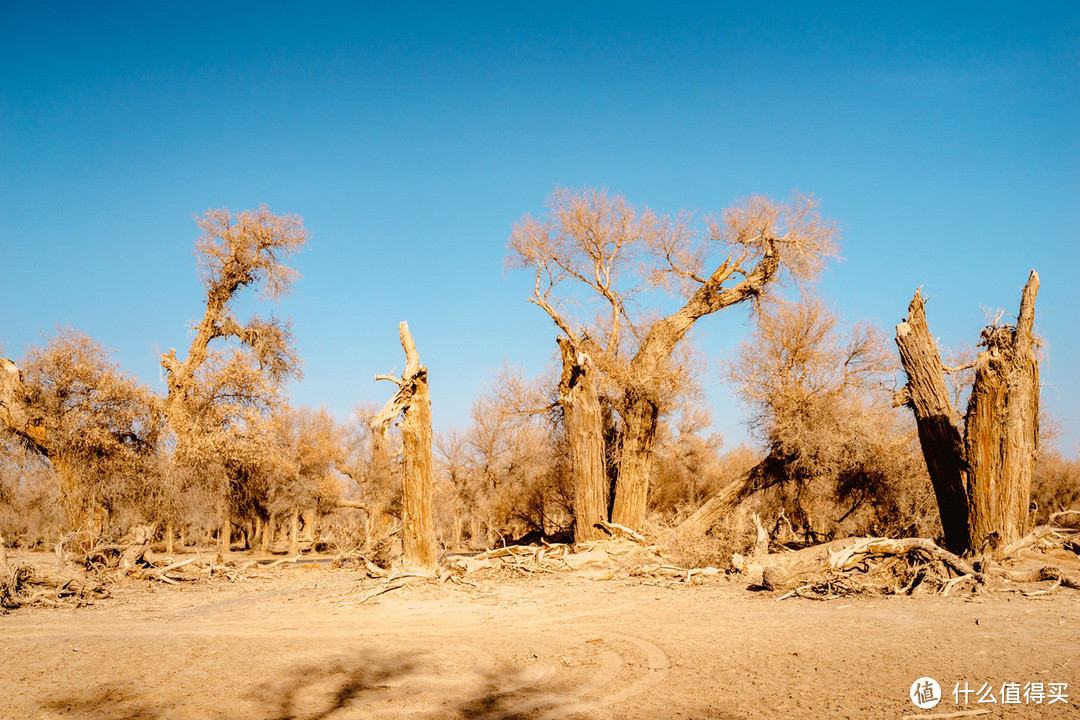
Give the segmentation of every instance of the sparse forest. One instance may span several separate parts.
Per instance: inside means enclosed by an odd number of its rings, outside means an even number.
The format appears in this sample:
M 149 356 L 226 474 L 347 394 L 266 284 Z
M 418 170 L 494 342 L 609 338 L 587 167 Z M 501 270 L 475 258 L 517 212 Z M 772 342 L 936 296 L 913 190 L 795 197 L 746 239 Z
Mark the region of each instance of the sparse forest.
M 1038 279 L 1033 271 L 1015 327 L 996 322 L 983 330 L 978 359 L 949 369 L 926 326 L 923 297 L 917 292 L 893 348 L 883 330 L 863 321 L 849 322 L 816 291 L 816 278 L 839 251 L 839 233 L 812 197 L 796 195 L 784 203 L 758 196 L 741 200 L 717 216 L 661 215 L 603 191 L 557 189 L 539 219 L 526 215 L 511 229 L 507 264 L 529 277 L 528 300 L 552 321 L 552 372 L 534 379 L 505 368 L 473 404 L 471 426 L 434 432 L 426 376 L 407 324 L 400 325 L 407 367 L 401 377 L 378 375 L 399 388 L 381 411 L 360 407 L 346 420 L 317 409 L 290 407 L 283 385 L 302 371 L 286 317 L 237 314 L 238 300 L 282 300 L 297 277 L 288 260 L 308 242 L 302 219 L 261 208 L 236 214 L 216 209 L 196 219 L 201 235 L 195 245 L 204 306 L 187 351 L 161 355 L 166 391 L 162 396 L 115 364 L 107 348 L 74 328 L 61 328 L 17 362 L 4 359 L 0 400 L 4 423 L 0 478 L 0 532 L 7 547 L 86 551 L 136 534 L 168 553 L 187 548 L 356 556 L 375 567 L 406 566 L 433 573 L 452 553 L 631 536 L 655 546 L 683 565 L 737 570 L 751 553 L 813 546 L 850 537 L 925 538 L 961 557 L 1007 546 L 1078 503 L 1080 464 L 1039 443 L 1039 342 L 1032 323 Z M 759 447 L 730 447 L 714 433 L 701 388 L 722 381 L 738 392 Z M 725 358 L 704 358 L 694 345 L 692 329 L 716 313 L 743 303 L 750 308 L 750 328 Z M 966 430 L 955 407 L 967 397 Z
M 963 594 L 969 601 L 1004 592 L 1044 598 L 1061 588 L 1080 591 L 1080 464 L 1053 449 L 1054 419 L 1040 408 L 1040 343 L 1033 321 L 1038 275 L 1032 270 L 1014 327 L 998 317 L 981 332 L 978 354 L 949 352 L 931 336 L 920 290 L 894 338 L 867 321 L 850 322 L 820 294 L 816 278 L 839 251 L 839 233 L 812 197 L 742 199 L 716 217 L 664 216 L 602 191 L 556 189 L 542 218 L 524 217 L 510 230 L 507 261 L 529 302 L 552 322 L 550 369 L 536 378 L 505 366 L 472 403 L 471 424 L 439 430 L 433 418 L 424 340 L 399 323 L 405 370 L 373 376 L 393 392 L 382 407 L 358 404 L 349 418 L 290 404 L 285 386 L 302 368 L 287 317 L 240 311 L 287 297 L 298 275 L 289 262 L 309 237 L 298 216 L 216 210 L 199 217 L 195 252 L 203 292 L 188 348 L 159 356 L 165 388 L 160 394 L 116 364 L 107 348 L 78 329 L 61 327 L 17 361 L 0 359 L 0 611 L 102 604 L 90 639 L 80 625 L 62 631 L 93 651 L 131 633 L 133 606 L 150 613 L 155 641 L 110 651 L 134 664 L 119 673 L 108 663 L 71 666 L 43 656 L 34 614 L 18 616 L 6 636 L 24 657 L 12 667 L 53 667 L 61 678 L 75 671 L 86 691 L 60 687 L 56 699 L 12 701 L 18 713 L 41 707 L 87 716 L 160 717 L 228 704 L 239 717 L 417 716 L 474 718 L 591 717 L 634 698 L 630 717 L 667 717 L 671 695 L 727 698 L 753 656 L 751 674 L 766 693 L 782 695 L 805 661 L 820 665 L 836 683 L 851 682 L 830 640 L 787 667 L 784 653 L 747 649 L 821 636 L 819 615 L 790 602 L 783 616 L 750 596 L 812 599 Z M 191 678 L 202 649 L 175 648 L 155 623 L 188 622 L 191 616 L 244 638 L 245 654 L 265 641 L 268 629 L 324 659 L 300 665 L 278 647 L 260 650 L 257 682 L 249 655 L 232 655 L 215 641 L 219 683 L 200 676 L 195 694 L 117 684 L 118 678 L 179 661 L 172 678 Z M 755 444 L 729 447 L 713 427 L 704 389 L 723 382 L 739 396 Z M 693 328 L 740 304 L 750 318 L 742 338 L 723 358 L 708 357 L 695 343 Z M 828 712 L 898 707 L 893 697 L 832 701 L 810 688 L 805 697 Z M 687 652 L 723 689 L 668 685 Z M 926 651 L 902 618 L 884 656 Z M 372 647 L 326 660 L 342 632 L 363 637 Z M 741 650 L 720 653 L 701 628 L 718 622 Z M 1054 628 L 1024 635 L 1039 648 L 1073 646 Z M 970 622 L 973 610 L 938 607 L 939 624 Z M 898 687 L 907 682 L 902 668 L 869 664 Z M 214 593 L 214 603 L 201 602 L 163 587 Z M 893 609 L 875 605 L 871 622 L 893 622 Z M 296 622 L 307 628 L 302 640 L 287 639 Z M 1068 682 L 1048 684 L 1063 703 Z M 960 652 L 966 663 L 975 653 L 970 637 Z M 254 688 L 237 699 L 235 678 Z

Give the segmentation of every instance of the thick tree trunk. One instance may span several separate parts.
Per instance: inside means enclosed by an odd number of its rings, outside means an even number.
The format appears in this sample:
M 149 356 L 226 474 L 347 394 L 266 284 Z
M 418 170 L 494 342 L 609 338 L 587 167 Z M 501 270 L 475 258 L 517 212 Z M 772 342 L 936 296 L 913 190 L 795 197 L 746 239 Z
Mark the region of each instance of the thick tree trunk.
M 52 460 L 57 452 L 53 438 L 54 430 L 41 410 L 32 404 L 27 389 L 22 380 L 22 373 L 14 362 L 6 358 L 0 358 L 0 423 L 23 438 L 40 453 Z
M 301 516 L 304 532 L 304 536 L 312 538 L 312 551 L 315 545 L 319 541 L 318 524 L 319 513 L 317 507 L 309 507 L 302 512 Z
M 264 554 L 268 554 L 271 550 L 271 546 L 274 539 L 275 516 L 271 513 L 264 525 L 262 536 L 260 542 L 260 551 Z
M 1032 270 L 1023 292 L 1017 326 L 990 326 L 983 330 L 981 344 L 986 348 L 978 354 L 974 382 L 969 401 L 966 426 L 966 450 L 970 470 L 968 490 L 971 548 L 979 551 L 988 539 L 995 548 L 1019 540 L 1030 531 L 1029 506 L 1038 440 L 1039 398 L 1040 393 L 1037 342 L 1033 334 L 1034 305 L 1039 285 L 1038 275 Z
M 737 269 L 726 261 L 692 294 L 678 311 L 653 323 L 641 346 L 629 364 L 630 384 L 624 389 L 620 413 L 624 419 L 619 469 L 611 521 L 639 530 L 644 526 L 651 472 L 651 458 L 660 406 L 659 388 L 671 373 L 670 360 L 676 348 L 698 319 L 754 297 L 772 280 L 779 268 L 779 256 L 771 241 L 762 258 L 749 274 L 734 286 L 725 289 L 724 284 Z
M 959 420 L 946 385 L 945 372 L 936 343 L 928 328 L 921 291 L 917 291 L 909 306 L 907 319 L 896 326 L 896 341 L 909 383 L 893 402 L 909 406 L 915 415 L 922 450 L 937 499 L 947 550 L 959 556 L 969 549 L 969 515 L 967 499 L 968 465 Z
M 394 418 L 401 414 L 404 475 L 403 479 L 402 514 L 403 527 L 402 536 L 403 564 L 429 571 L 437 568 L 437 542 L 434 528 L 433 507 L 432 421 L 427 371 L 420 363 L 416 348 L 406 323 L 402 322 L 399 327 L 401 342 L 406 355 L 406 367 L 401 379 L 385 376 L 379 377 L 393 380 L 400 389 L 372 422 L 373 426 L 383 433 Z
M 567 441 L 570 446 L 574 490 L 575 542 L 584 542 L 601 539 L 605 534 L 596 524 L 607 520 L 607 476 L 605 470 L 605 449 L 601 408 L 595 384 L 595 369 L 588 355 L 576 350 L 569 339 L 559 336 L 558 341 L 562 358 L 562 372 L 558 389 Z
M 651 475 L 652 448 L 656 432 L 659 412 L 657 405 L 646 393 L 627 392 L 623 412 L 623 434 L 619 459 L 618 477 L 611 521 L 633 529 L 642 529 L 645 519 Z
M 404 411 L 402 423 L 402 433 L 404 468 L 402 507 L 403 533 L 403 559 L 407 565 L 430 569 L 436 568 L 437 556 L 433 516 L 433 499 L 432 422 L 426 375 L 424 372 L 422 382 L 418 382 L 410 404 Z

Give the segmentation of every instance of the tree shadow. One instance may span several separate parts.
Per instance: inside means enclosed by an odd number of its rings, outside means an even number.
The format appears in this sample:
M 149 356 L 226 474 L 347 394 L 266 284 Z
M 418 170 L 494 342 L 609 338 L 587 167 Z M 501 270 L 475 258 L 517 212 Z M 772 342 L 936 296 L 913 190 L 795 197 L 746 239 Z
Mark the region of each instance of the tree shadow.
M 519 720 L 568 717 L 589 717 L 588 708 L 570 688 L 528 669 L 510 666 L 458 671 L 437 669 L 437 665 L 417 654 L 368 651 L 315 663 L 305 663 L 238 693 L 248 709 L 220 707 L 214 716 L 236 720 L 326 720 L 353 717 L 400 717 L 437 719 Z M 158 688 L 112 682 L 78 690 L 40 705 L 56 715 L 107 720 L 155 720 L 189 716 L 184 699 L 165 699 Z
M 42 705 L 42 709 L 62 716 L 66 715 L 79 718 L 92 718 L 104 720 L 155 720 L 162 717 L 173 707 L 173 703 L 165 703 L 140 696 L 136 693 L 118 684 L 106 683 L 97 688 L 80 693 L 58 698 Z

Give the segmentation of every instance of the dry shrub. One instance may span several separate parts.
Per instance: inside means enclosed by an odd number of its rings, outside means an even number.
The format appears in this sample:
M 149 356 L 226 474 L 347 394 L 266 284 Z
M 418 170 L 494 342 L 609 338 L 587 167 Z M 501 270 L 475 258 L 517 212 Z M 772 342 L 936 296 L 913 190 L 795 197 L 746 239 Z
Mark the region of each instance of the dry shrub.
M 1080 509 L 1080 456 L 1068 461 L 1055 449 L 1045 448 L 1039 451 L 1032 487 L 1032 500 L 1036 508 L 1035 524 L 1045 524 L 1054 512 L 1071 509 Z
M 727 571 L 732 569 L 732 556 L 737 553 L 745 555 L 753 549 L 756 538 L 756 530 L 747 508 L 739 508 L 704 535 L 688 536 L 675 532 L 674 526 L 657 522 L 654 516 L 646 530 L 647 536 L 657 538 L 662 553 L 678 566 L 690 568 L 715 567 Z

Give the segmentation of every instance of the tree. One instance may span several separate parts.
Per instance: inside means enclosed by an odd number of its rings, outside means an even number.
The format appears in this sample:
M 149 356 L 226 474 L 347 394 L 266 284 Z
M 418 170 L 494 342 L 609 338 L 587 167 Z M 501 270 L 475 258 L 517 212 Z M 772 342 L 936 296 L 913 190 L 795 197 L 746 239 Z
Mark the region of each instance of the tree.
M 687 367 L 676 351 L 698 319 L 765 294 L 770 286 L 786 277 L 801 282 L 815 278 L 827 260 L 836 254 L 837 231 L 833 223 L 821 217 L 813 198 L 797 195 L 784 204 L 757 195 L 736 203 L 717 219 L 696 220 L 687 213 L 672 218 L 634 207 L 623 198 L 590 189 L 575 193 L 559 187 L 549 200 L 547 214 L 538 220 L 527 215 L 514 226 L 510 239 L 509 265 L 534 270 L 536 284 L 529 300 L 546 312 L 559 330 L 563 377 L 572 381 L 573 394 L 564 392 L 560 398 L 575 466 L 575 494 L 593 499 L 603 476 L 598 472 L 594 437 L 604 435 L 603 417 L 590 402 L 594 392 L 618 414 L 617 448 L 608 446 L 606 455 L 617 458 L 611 520 L 632 527 L 640 527 L 644 522 L 653 445 L 659 416 L 689 382 Z M 643 301 L 659 302 L 658 291 L 676 295 L 681 305 L 667 316 L 639 308 Z M 574 314 L 570 306 L 577 301 L 596 310 L 591 320 Z
M 401 343 L 406 356 L 406 367 L 400 379 L 390 374 L 377 376 L 375 380 L 388 380 L 397 385 L 398 391 L 372 421 L 372 427 L 385 435 L 391 422 L 400 415 L 401 422 L 403 465 L 402 520 L 403 524 L 402 543 L 403 560 L 406 565 L 430 571 L 437 567 L 436 541 L 432 511 L 433 497 L 432 421 L 426 368 L 421 365 L 416 347 L 406 322 L 401 322 L 399 328 Z
M 289 256 L 306 245 L 307 233 L 299 216 L 275 216 L 265 205 L 234 215 L 225 209 L 209 211 L 195 220 L 202 232 L 194 248 L 206 296 L 205 307 L 186 356 L 180 360 L 174 348 L 160 357 L 168 389 L 163 410 L 176 441 L 173 461 L 215 485 L 222 500 L 223 546 L 228 546 L 230 504 L 229 492 L 260 459 L 256 456 L 267 447 L 265 419 L 272 407 L 281 406 L 280 389 L 285 381 L 300 374 L 300 363 L 293 347 L 289 322 L 272 316 L 265 318 L 255 315 L 242 324 L 233 311 L 240 292 L 250 286 L 263 299 L 277 300 L 288 293 L 298 273 L 285 263 Z
M 2 361 L 5 424 L 49 460 L 58 478 L 68 529 L 88 532 L 95 538 L 103 529 L 109 508 L 139 504 L 142 494 L 138 485 L 154 475 L 153 461 L 160 429 L 157 399 L 149 389 L 123 371 L 110 358 L 107 349 L 83 333 L 63 327 L 42 347 L 29 347 L 20 369 L 9 360 Z M 152 513 L 152 505 L 142 509 Z
M 1023 537 L 1030 525 L 1029 502 L 1038 449 L 1039 425 L 1039 397 L 1038 340 L 1033 331 L 1034 307 L 1039 285 L 1038 274 L 1033 269 L 1023 290 L 1016 326 L 994 322 L 982 330 L 975 366 L 975 375 L 963 423 L 951 400 L 945 377 L 947 372 L 927 322 L 920 288 L 909 305 L 907 319 L 896 327 L 896 341 L 908 382 L 893 402 L 910 408 L 916 419 L 923 453 L 936 493 L 947 549 L 956 554 L 992 550 Z
M 884 335 L 872 324 L 861 322 L 846 326 L 836 311 L 811 294 L 796 302 L 777 302 L 759 312 L 755 329 L 723 366 L 722 375 L 735 385 L 750 413 L 749 426 L 769 449 L 769 475 L 760 481 L 777 489 L 785 516 L 810 533 L 882 532 L 885 527 L 916 520 L 905 509 L 908 495 L 918 495 L 923 478 L 913 471 L 911 434 L 891 411 L 887 384 L 892 378 L 896 363 L 888 352 Z
M 328 486 L 332 486 L 332 473 L 344 458 L 344 436 L 328 409 L 297 408 L 285 408 L 275 413 L 274 418 L 282 462 L 283 470 L 272 477 L 265 504 L 273 514 L 288 512 L 290 517 L 290 555 L 298 552 L 299 521 L 302 510 L 307 510 L 306 522 L 316 523 L 319 503 Z M 312 533 L 315 529 L 309 525 L 305 530 Z

